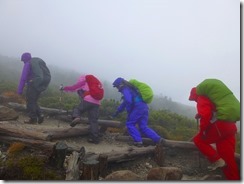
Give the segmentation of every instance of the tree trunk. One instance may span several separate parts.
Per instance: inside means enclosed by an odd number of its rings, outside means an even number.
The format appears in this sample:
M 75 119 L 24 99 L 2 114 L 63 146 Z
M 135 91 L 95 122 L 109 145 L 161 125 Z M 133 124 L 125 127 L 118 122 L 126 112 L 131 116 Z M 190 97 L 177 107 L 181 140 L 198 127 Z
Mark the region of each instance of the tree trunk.
M 52 154 L 50 158 L 50 160 L 51 165 L 52 165 L 58 168 L 58 169 L 63 168 L 63 164 L 67 153 L 67 150 L 68 146 L 63 142 L 58 142 L 54 145 Z
M 165 155 L 164 151 L 164 147 L 163 143 L 159 143 L 161 144 L 157 144 L 154 151 L 154 159 L 158 166 L 163 167 L 164 165 Z
M 107 173 L 108 158 L 108 155 L 104 154 L 100 154 L 98 158 L 99 164 L 99 172 L 101 177 L 104 178 L 106 177 Z
M 82 170 L 82 174 L 81 179 L 84 180 L 98 180 L 99 178 L 99 161 L 95 160 L 87 160 L 82 163 L 83 166 Z
M 73 151 L 71 155 L 67 156 L 65 160 L 65 165 L 64 163 L 66 170 L 66 180 L 79 180 L 80 178 L 80 168 L 81 162 L 82 162 L 85 155 L 85 151 L 84 147 L 82 147 L 79 153 L 75 151 Z

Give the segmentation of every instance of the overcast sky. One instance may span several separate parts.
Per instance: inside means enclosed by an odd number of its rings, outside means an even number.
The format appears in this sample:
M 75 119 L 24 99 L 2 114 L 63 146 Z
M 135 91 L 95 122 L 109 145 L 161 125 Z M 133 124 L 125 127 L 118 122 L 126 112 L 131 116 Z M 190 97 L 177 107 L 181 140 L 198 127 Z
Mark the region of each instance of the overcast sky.
M 75 70 L 81 73 L 92 73 L 102 78 L 113 82 L 118 76 L 127 79 L 135 78 L 149 84 L 156 94 L 160 94 L 171 97 L 173 101 L 191 105 L 196 105 L 188 101 L 189 91 L 195 86 L 207 78 L 217 78 L 223 81 L 234 93 L 240 100 L 240 1 L 236 0 L 0 0 L 0 55 L 19 58 L 23 52 L 29 51 L 33 55 L 43 59 L 49 64 Z

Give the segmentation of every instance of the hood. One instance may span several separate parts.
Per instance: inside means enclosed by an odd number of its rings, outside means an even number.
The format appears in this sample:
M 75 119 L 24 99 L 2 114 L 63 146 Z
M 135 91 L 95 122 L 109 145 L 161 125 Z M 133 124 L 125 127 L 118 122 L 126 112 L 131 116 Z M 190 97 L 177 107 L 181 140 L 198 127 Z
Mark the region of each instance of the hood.
M 196 101 L 198 97 L 196 87 L 193 87 L 191 90 L 189 98 L 190 101 Z
M 31 59 L 32 58 L 30 53 L 26 52 L 27 53 L 23 53 L 21 57 L 21 61 L 26 62 L 30 61 Z
M 122 78 L 120 77 L 116 79 L 113 83 L 113 87 L 119 87 L 125 80 Z

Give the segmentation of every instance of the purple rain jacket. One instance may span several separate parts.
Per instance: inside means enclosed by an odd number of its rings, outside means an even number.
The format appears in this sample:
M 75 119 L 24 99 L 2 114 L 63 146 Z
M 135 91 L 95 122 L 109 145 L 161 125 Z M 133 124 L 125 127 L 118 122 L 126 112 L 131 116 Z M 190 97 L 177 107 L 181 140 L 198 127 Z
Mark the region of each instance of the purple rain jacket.
M 18 94 L 22 94 L 23 92 L 23 90 L 25 86 L 25 84 L 29 82 L 30 79 L 31 81 L 31 63 L 30 65 L 31 58 L 32 58 L 30 53 L 24 53 L 21 58 L 21 61 L 25 62 L 24 63 L 24 65 L 22 71 L 21 77 L 19 83 L 17 92 Z

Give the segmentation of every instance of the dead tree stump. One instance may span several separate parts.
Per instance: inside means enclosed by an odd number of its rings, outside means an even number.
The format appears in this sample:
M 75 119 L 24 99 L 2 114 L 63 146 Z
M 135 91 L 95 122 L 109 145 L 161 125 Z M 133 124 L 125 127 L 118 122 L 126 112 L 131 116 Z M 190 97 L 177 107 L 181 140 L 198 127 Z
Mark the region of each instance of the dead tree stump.
M 98 180 L 99 178 L 99 161 L 95 160 L 87 160 L 82 163 L 83 166 L 81 179 L 84 180 Z
M 99 164 L 99 168 L 100 176 L 103 178 L 105 178 L 107 174 L 108 157 L 108 155 L 104 154 L 100 154 L 98 158 Z
M 154 159 L 158 166 L 159 165 L 161 168 L 164 164 L 165 156 L 163 145 L 163 143 L 158 143 L 160 144 L 157 144 L 154 150 Z
M 63 142 L 58 142 L 54 145 L 53 150 L 53 152 L 50 158 L 50 161 L 51 165 L 52 165 L 58 168 L 63 168 L 64 161 L 65 159 L 68 146 Z

